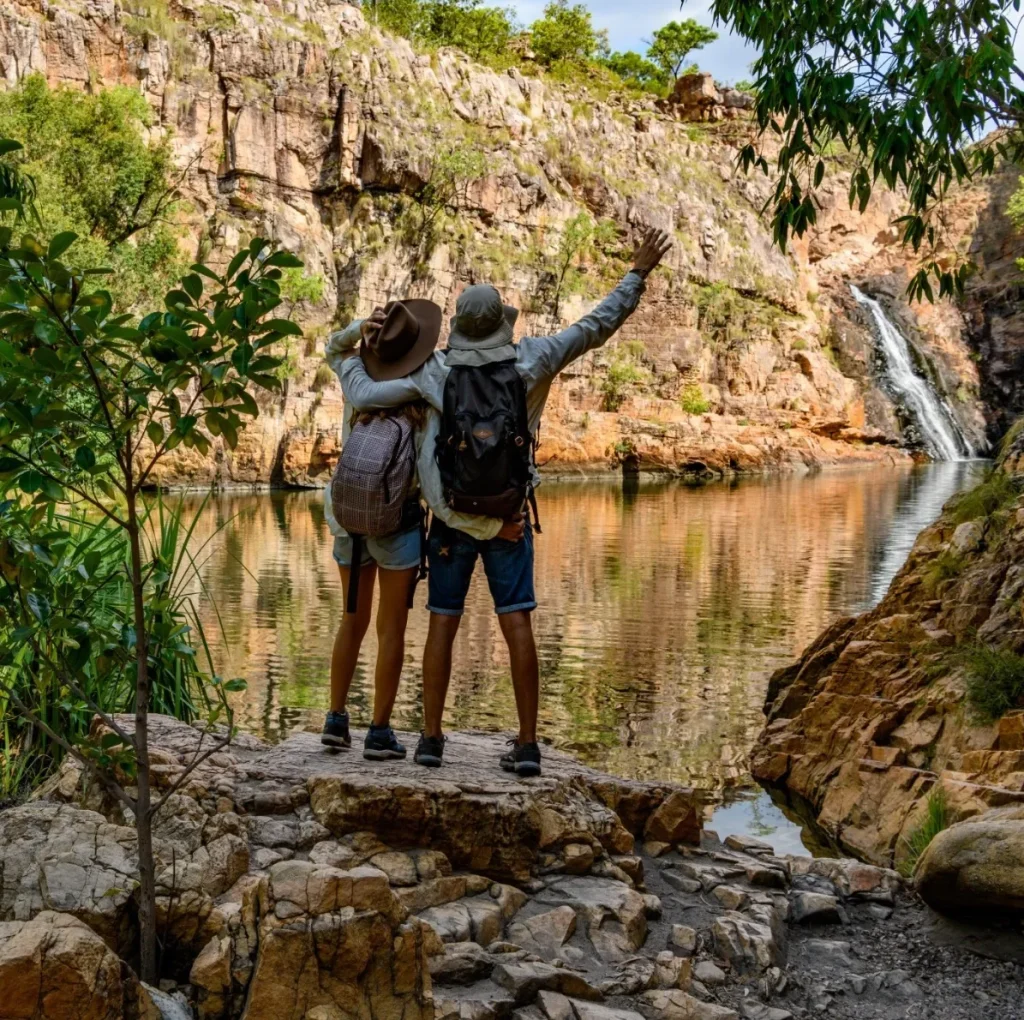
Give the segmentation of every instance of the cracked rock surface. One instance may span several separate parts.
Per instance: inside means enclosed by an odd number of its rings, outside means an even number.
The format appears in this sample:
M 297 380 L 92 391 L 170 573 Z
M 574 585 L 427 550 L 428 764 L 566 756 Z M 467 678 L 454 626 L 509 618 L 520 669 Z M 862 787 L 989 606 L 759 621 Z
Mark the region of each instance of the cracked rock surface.
M 301 733 L 272 748 L 247 737 L 200 768 L 171 800 L 158 825 L 158 915 L 164 942 L 162 992 L 139 990 L 130 968 L 135 917 L 134 830 L 68 767 L 39 799 L 0 814 L 0 975 L 18 973 L 28 959 L 45 981 L 64 971 L 95 990 L 87 1017 L 126 1016 L 126 995 L 159 1017 L 261 1020 L 692 1020 L 929 1017 L 939 1020 L 1024 1019 L 1019 931 L 971 933 L 935 919 L 893 871 L 847 860 L 776 857 L 762 841 L 700 832 L 700 798 L 682 787 L 615 780 L 551 751 L 543 779 L 521 782 L 497 770 L 500 735 L 453 734 L 443 770 L 371 764 L 356 755 L 321 752 L 316 736 Z M 199 733 L 182 723 L 156 718 L 152 741 L 162 759 L 161 783 L 170 784 L 199 747 Z M 38 996 L 18 1016 L 67 1017 Z M 969 945 L 1002 958 L 988 959 L 967 951 Z

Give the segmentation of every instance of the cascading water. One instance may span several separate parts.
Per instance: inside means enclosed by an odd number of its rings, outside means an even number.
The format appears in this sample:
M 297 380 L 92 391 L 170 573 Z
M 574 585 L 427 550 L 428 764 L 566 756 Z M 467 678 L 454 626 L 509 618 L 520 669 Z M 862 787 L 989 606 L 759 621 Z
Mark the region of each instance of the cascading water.
M 906 408 L 914 417 L 928 451 L 935 460 L 954 461 L 974 458 L 976 454 L 969 442 L 956 425 L 952 415 L 928 381 L 915 371 L 908 342 L 886 315 L 878 301 L 867 296 L 855 286 L 850 287 L 855 299 L 871 313 L 885 358 L 889 382 L 905 403 Z

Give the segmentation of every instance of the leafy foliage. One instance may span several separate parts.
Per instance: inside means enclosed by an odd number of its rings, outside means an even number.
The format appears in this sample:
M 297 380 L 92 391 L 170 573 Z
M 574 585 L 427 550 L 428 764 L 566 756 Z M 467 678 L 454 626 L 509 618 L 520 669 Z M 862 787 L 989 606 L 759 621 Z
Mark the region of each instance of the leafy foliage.
M 620 344 L 616 349 L 611 359 L 601 383 L 602 401 L 602 409 L 608 411 L 618 411 L 627 398 L 629 391 L 646 383 L 650 377 L 650 373 L 643 365 L 644 345 L 637 341 Z
M 744 169 L 758 167 L 777 182 L 770 203 L 775 241 L 784 249 L 791 235 L 801 236 L 816 220 L 816 194 L 829 170 L 828 148 L 838 142 L 856 158 L 849 189 L 850 206 L 865 210 L 877 182 L 906 191 L 909 209 L 899 220 L 904 241 L 917 252 L 926 247 L 925 260 L 907 287 L 911 297 L 934 299 L 936 282 L 939 296 L 961 293 L 969 266 L 948 264 L 937 256 L 943 241 L 939 208 L 952 184 L 993 173 L 1000 158 L 1016 160 L 1022 153 L 1020 127 L 1024 109 L 1024 92 L 1013 54 L 1014 26 L 1007 15 L 1019 9 L 1019 0 L 979 0 L 969 3 L 923 3 L 918 0 L 823 0 L 750 4 L 744 0 L 712 0 L 712 15 L 752 44 L 760 54 L 753 66 L 757 96 L 756 115 L 761 132 L 776 134 L 780 143 L 773 167 L 760 147 L 750 143 L 740 154 Z M 981 140 L 993 126 L 1011 130 Z
M 717 33 L 692 19 L 688 19 L 681 22 L 671 21 L 654 33 L 647 52 L 648 59 L 659 68 L 666 79 L 676 80 L 686 65 L 686 59 L 690 53 L 718 39 Z
M 513 10 L 506 8 L 485 5 L 481 0 L 378 0 L 369 7 L 384 28 L 429 45 L 457 47 L 476 59 L 489 60 L 507 59 L 509 42 L 518 31 Z
M 590 11 L 582 4 L 569 5 L 568 0 L 552 0 L 544 9 L 543 16 L 530 25 L 531 45 L 537 61 L 547 67 L 563 61 L 572 64 L 586 64 L 607 50 L 607 33 L 596 31 L 593 25 Z
M 154 815 L 196 766 L 232 738 L 227 694 L 239 687 L 210 673 L 203 682 L 219 694 L 206 720 L 211 740 L 160 799 L 153 801 L 148 750 L 148 713 L 154 704 L 188 713 L 193 707 L 161 700 L 167 671 L 177 692 L 195 660 L 175 581 L 179 528 L 162 527 L 160 540 L 147 539 L 148 514 L 142 495 L 162 457 L 179 445 L 207 453 L 212 435 L 234 448 L 243 422 L 260 412 L 250 388 L 276 389 L 274 344 L 301 331 L 290 320 L 270 317 L 279 305 L 283 270 L 302 267 L 301 261 L 260 238 L 235 255 L 222 275 L 199 263 L 164 297 L 164 308 L 136 319 L 114 313 L 112 295 L 95 284 L 109 271 L 75 264 L 66 256 L 78 238 L 65 230 L 44 241 L 3 224 L 0 228 L 0 543 L 0 693 L 11 710 L 56 746 L 75 756 L 135 817 L 138 837 L 140 972 L 145 981 L 156 981 Z M 101 716 L 104 725 L 78 744 L 49 724 L 38 698 L 27 702 L 24 694 L 55 689 Z M 128 734 L 94 693 L 97 685 L 114 698 L 126 682 L 134 689 L 135 729 Z M 8 217 L 25 219 L 24 207 L 11 209 L 6 193 Z M 213 729 L 227 716 L 227 731 Z
M 1024 704 L 1024 657 L 1010 650 L 991 648 L 985 645 L 977 645 L 966 650 L 964 656 L 967 674 L 967 690 L 969 702 L 984 720 L 996 720 L 1007 712 Z
M 595 222 L 587 212 L 580 212 L 567 222 L 559 238 L 558 245 L 554 258 L 554 281 L 552 291 L 552 319 L 557 323 L 559 316 L 561 298 L 564 294 L 576 292 L 580 289 L 583 278 L 582 266 L 594 254 L 596 249 L 609 246 L 617 238 L 617 229 L 613 221 L 604 220 Z
M 619 52 L 615 51 L 602 61 L 605 66 L 620 77 L 626 84 L 634 87 L 659 93 L 664 92 L 666 83 L 665 75 L 659 66 L 634 51 Z
M 24 143 L 16 158 L 19 169 L 34 181 L 33 202 L 43 233 L 75 232 L 80 239 L 68 257 L 71 266 L 109 266 L 112 270 L 109 286 L 115 307 L 129 309 L 141 301 L 156 301 L 185 267 L 171 223 L 176 193 L 170 150 L 166 138 L 147 144 L 142 131 L 152 125 L 150 109 L 139 91 L 121 86 L 90 94 L 67 88 L 50 89 L 42 75 L 30 75 L 16 88 L 0 94 L 0 137 L 16 137 Z
M 699 415 L 707 413 L 711 406 L 698 383 L 689 383 L 684 388 L 680 398 L 680 405 L 683 411 L 688 414 Z

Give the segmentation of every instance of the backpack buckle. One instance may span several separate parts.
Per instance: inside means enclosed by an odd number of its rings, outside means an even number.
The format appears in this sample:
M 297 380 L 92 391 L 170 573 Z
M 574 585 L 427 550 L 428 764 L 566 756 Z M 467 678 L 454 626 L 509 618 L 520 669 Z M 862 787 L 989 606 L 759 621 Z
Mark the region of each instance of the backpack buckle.
M 514 442 L 517 447 L 522 447 L 525 441 L 522 436 L 516 436 Z

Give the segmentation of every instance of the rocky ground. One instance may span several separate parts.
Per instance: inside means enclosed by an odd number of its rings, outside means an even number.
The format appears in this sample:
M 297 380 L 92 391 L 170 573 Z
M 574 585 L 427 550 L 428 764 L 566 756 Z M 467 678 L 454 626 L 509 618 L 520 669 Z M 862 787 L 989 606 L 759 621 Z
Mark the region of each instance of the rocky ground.
M 847 860 L 780 857 L 755 840 L 700 831 L 701 798 L 683 787 L 629 782 L 595 772 L 554 751 L 547 755 L 542 779 L 522 783 L 498 771 L 499 736 L 456 733 L 447 748 L 445 769 L 430 773 L 410 763 L 371 766 L 357 754 L 323 752 L 315 735 L 301 733 L 272 748 L 246 737 L 199 769 L 160 818 L 157 839 L 162 992 L 140 987 L 130 971 L 135 920 L 134 830 L 68 766 L 34 802 L 0 812 L 0 1016 L 101 1018 L 121 1016 L 332 1020 L 343 1017 L 406 1020 L 785 1020 L 789 1017 L 933 1017 L 945 1020 L 1024 1017 L 1024 974 L 1019 963 L 988 960 L 967 950 L 967 935 L 930 915 L 895 872 Z M 199 735 L 186 725 L 158 718 L 155 743 L 160 784 L 170 784 L 195 753 Z M 1010 931 L 996 951 L 1012 958 L 1024 938 Z

